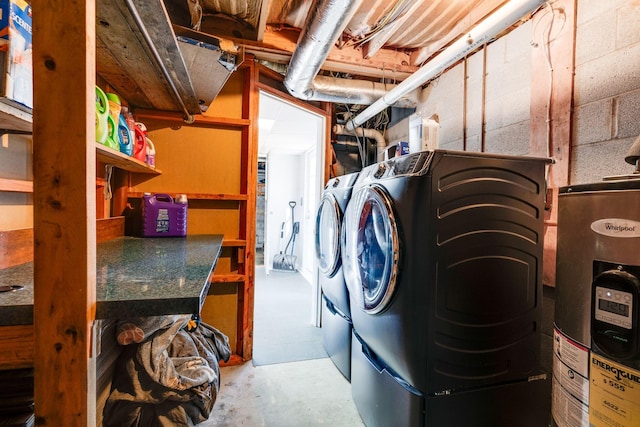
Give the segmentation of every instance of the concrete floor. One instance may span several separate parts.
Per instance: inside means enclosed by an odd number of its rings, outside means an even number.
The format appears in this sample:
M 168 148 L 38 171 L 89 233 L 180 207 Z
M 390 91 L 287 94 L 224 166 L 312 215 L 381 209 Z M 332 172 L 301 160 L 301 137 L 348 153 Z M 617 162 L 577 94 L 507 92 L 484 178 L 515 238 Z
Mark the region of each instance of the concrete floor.
M 225 367 L 221 369 L 221 385 L 219 394 L 209 420 L 198 425 L 202 427 L 224 426 L 229 427 L 243 426 L 256 427 L 310 427 L 321 426 L 344 427 L 358 427 L 364 425 L 352 400 L 350 384 L 340 373 L 328 357 L 327 358 L 260 366 L 254 366 L 250 361 L 240 366 Z

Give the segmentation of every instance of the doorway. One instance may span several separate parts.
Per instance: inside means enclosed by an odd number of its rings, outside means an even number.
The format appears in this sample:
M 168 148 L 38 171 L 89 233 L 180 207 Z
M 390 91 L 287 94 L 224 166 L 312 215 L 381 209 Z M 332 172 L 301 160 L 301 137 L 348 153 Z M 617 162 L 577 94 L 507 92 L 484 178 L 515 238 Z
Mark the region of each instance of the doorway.
M 262 265 L 256 262 L 254 316 L 254 360 L 258 362 L 264 358 L 264 332 L 269 334 L 269 358 L 284 361 L 303 360 L 307 358 L 326 357 L 320 342 L 320 290 L 318 285 L 314 241 L 316 209 L 320 199 L 324 178 L 325 117 L 263 91 L 259 93 L 258 170 L 257 218 L 256 254 L 261 254 Z M 273 260 L 284 255 L 294 263 L 293 271 L 281 268 Z M 271 348 L 278 343 L 279 338 L 283 347 L 281 356 L 273 356 L 279 350 Z M 276 305 L 278 311 L 269 313 Z M 292 316 L 285 321 L 281 321 L 283 317 Z M 279 291 L 284 293 L 274 298 Z

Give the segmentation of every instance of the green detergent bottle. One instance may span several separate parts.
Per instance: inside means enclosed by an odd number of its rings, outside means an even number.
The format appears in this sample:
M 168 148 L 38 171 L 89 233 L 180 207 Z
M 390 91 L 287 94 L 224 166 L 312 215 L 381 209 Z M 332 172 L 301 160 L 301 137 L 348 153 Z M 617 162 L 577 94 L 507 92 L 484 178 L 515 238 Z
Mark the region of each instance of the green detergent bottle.
M 105 144 L 109 135 L 109 127 L 108 123 L 109 111 L 107 98 L 105 92 L 97 86 L 95 87 L 96 99 L 96 140 L 98 143 Z

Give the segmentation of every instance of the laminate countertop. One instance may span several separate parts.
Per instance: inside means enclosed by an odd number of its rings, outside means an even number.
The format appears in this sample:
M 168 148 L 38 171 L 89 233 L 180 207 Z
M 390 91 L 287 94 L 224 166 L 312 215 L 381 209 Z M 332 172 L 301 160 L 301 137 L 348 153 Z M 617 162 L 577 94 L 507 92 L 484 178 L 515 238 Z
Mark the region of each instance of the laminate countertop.
M 190 314 L 199 313 L 209 288 L 209 278 L 215 267 L 222 247 L 223 235 L 190 235 L 184 237 L 139 238 L 124 237 L 97 244 L 96 275 L 96 319 L 120 319 L 177 314 Z M 0 271 L 0 290 L 12 287 L 17 289 L 0 293 L 0 326 L 33 324 L 33 261 Z

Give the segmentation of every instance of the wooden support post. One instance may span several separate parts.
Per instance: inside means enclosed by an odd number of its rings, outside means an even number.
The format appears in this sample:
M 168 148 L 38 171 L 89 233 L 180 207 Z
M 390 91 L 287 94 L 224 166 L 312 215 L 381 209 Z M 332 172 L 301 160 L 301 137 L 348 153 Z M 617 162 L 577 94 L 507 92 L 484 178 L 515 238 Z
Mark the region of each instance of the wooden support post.
M 95 196 L 96 149 L 95 144 L 95 1 L 33 0 L 33 59 L 34 81 L 33 135 L 34 201 L 34 248 L 35 424 L 45 426 L 83 427 L 95 424 L 95 370 L 91 356 L 92 325 L 95 318 L 96 213 Z
M 536 46 L 532 54 L 531 111 L 531 155 L 552 156 L 556 162 L 550 168 L 548 178 L 548 208 L 545 212 L 544 264 L 543 284 L 555 287 L 555 275 L 557 239 L 557 216 L 558 188 L 569 184 L 570 164 L 573 91 L 573 77 L 575 65 L 575 42 L 576 0 L 557 0 L 552 3 L 554 19 L 548 7 L 535 14 L 532 27 L 537 29 L 534 35 Z M 552 22 L 551 32 L 545 31 Z

